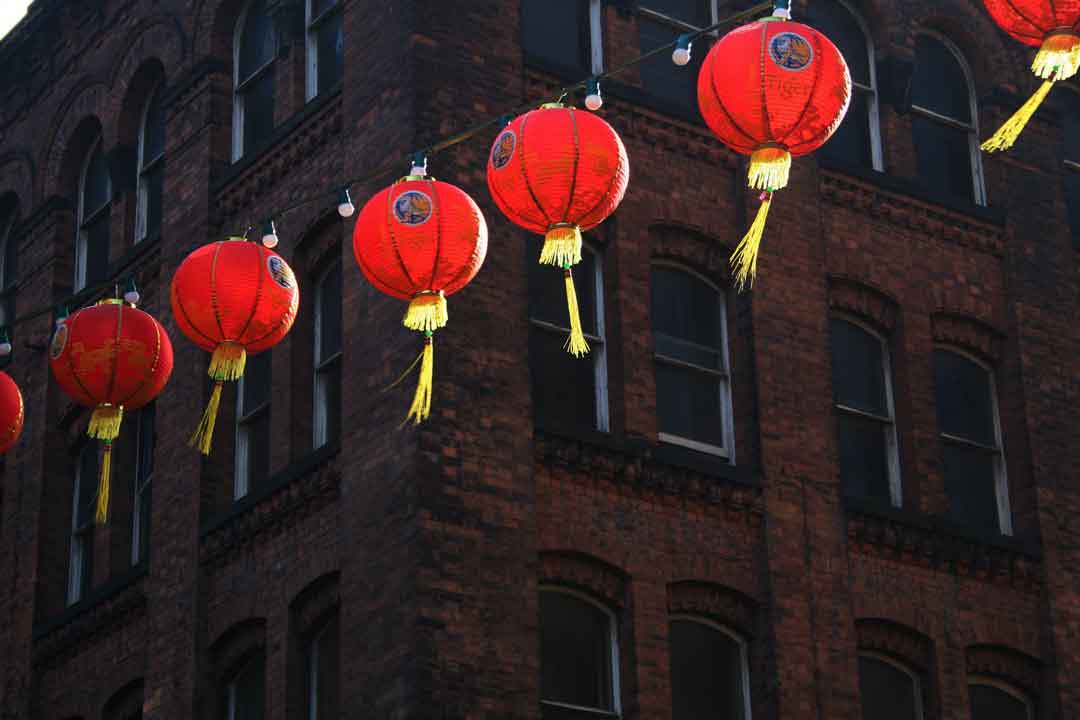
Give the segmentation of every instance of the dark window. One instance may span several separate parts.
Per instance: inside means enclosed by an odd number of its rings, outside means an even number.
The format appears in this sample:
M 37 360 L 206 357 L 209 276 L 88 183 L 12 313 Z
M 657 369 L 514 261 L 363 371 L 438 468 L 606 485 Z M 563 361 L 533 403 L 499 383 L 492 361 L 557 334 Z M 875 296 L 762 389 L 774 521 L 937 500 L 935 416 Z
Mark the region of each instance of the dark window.
M 225 685 L 223 701 L 224 711 L 224 720 L 264 720 L 265 682 L 264 656 L 260 653 L 247 661 L 232 677 Z
M 1030 704 L 1020 693 L 1007 691 L 1001 687 L 988 684 L 974 683 L 969 686 L 969 693 L 971 720 L 1033 720 L 1033 712 Z
M 308 0 L 307 16 L 308 20 L 308 100 L 335 87 L 341 80 L 343 73 L 343 34 L 341 4 L 338 0 Z
M 609 613 L 591 602 L 571 594 L 554 590 L 543 590 L 540 594 L 541 694 L 544 720 L 577 718 L 576 714 L 566 712 L 569 706 L 607 712 L 617 712 L 614 690 L 614 665 L 616 656 L 613 618 Z
M 859 681 L 863 720 L 923 720 L 920 685 L 915 676 L 897 664 L 875 656 L 859 655 Z
M 651 312 L 655 349 L 658 426 L 661 439 L 729 456 L 731 448 L 730 378 L 726 350 L 724 298 L 716 288 L 689 272 L 663 265 L 651 268 Z
M 69 606 L 79 602 L 90 588 L 93 574 L 94 534 L 98 478 L 98 452 L 97 443 L 87 441 L 83 445 L 76 460 L 73 487 L 72 528 L 70 542 L 69 577 L 67 601 Z
M 602 278 L 598 265 L 600 257 L 587 246 L 583 249 L 582 261 L 572 269 L 583 331 L 592 351 L 582 358 L 573 357 L 563 348 L 569 333 L 565 286 L 561 270 L 538 263 L 541 238 L 531 235 L 528 242 L 530 335 L 530 366 L 532 378 L 532 397 L 535 416 L 541 423 L 568 429 L 607 430 L 606 353 L 603 325 L 602 300 Z
M 1064 92 L 1063 97 L 1063 106 L 1062 119 L 1064 140 L 1063 145 L 1065 172 L 1064 181 L 1065 195 L 1074 249 L 1080 250 L 1080 95 L 1074 92 Z
M 136 463 L 134 483 L 134 496 L 132 518 L 132 565 L 146 561 L 149 550 L 152 481 L 154 468 L 154 455 L 156 443 L 155 405 L 151 404 L 138 411 L 136 418 L 137 435 L 136 444 Z
M 638 6 L 639 51 L 644 54 L 672 42 L 681 34 L 694 31 L 712 24 L 711 2 L 707 0 L 645 0 Z M 693 44 L 690 63 L 682 68 L 672 62 L 670 52 L 660 53 L 643 61 L 638 67 L 643 87 L 652 96 L 697 115 L 697 77 L 702 63 L 710 48 L 711 38 L 703 36 L 696 39 Z
M 723 718 L 727 720 L 747 720 L 747 669 L 743 644 L 716 628 L 698 621 L 679 619 L 670 623 L 670 653 L 673 720 L 704 720 L 708 718 Z
M 892 404 L 888 355 L 884 341 L 858 324 L 834 317 L 830 322 L 833 391 L 837 417 L 838 448 L 841 480 L 845 494 L 856 497 L 867 497 L 898 505 L 900 501 L 896 432 Z
M 270 135 L 274 127 L 275 83 L 273 65 L 276 52 L 276 34 L 272 20 L 266 10 L 266 0 L 252 0 L 242 17 L 237 39 L 236 62 L 234 128 L 234 160 L 262 144 Z
M 81 179 L 79 199 L 78 235 L 76 245 L 76 269 L 75 286 L 76 290 L 103 282 L 108 276 L 109 258 L 111 182 L 102 142 L 99 137 L 88 155 Z
M 972 111 L 972 92 L 960 57 L 940 39 L 926 35 L 917 37 L 915 64 L 911 92 L 913 116 L 912 123 L 920 180 L 932 189 L 949 196 L 980 204 L 984 202 L 979 174 L 977 129 Z
M 14 201 L 6 204 L 0 202 L 0 326 L 9 326 L 15 317 L 14 298 L 18 280 L 18 246 L 19 242 L 14 229 L 17 222 L 17 207 Z
M 591 54 L 589 0 L 521 0 L 522 44 L 527 57 L 541 61 L 577 79 L 589 73 L 591 66 L 590 58 Z
M 316 293 L 315 368 L 315 411 L 313 445 L 317 448 L 337 439 L 340 435 L 341 415 L 340 394 L 341 390 L 342 326 L 342 279 L 340 262 L 335 262 L 320 278 Z
M 267 350 L 247 358 L 245 372 L 239 384 L 238 397 L 236 457 L 236 474 L 234 490 L 234 498 L 239 499 L 268 478 L 270 458 L 270 402 L 272 394 L 271 383 L 271 351 Z
M 999 502 L 1007 508 L 1003 453 L 998 430 L 992 373 L 961 354 L 939 349 L 934 352 L 935 385 L 938 422 L 942 443 L 944 475 L 951 516 L 954 521 L 973 530 L 992 535 L 1009 531 L 1009 517 L 999 512 Z
M 339 625 L 336 613 L 313 637 L 307 649 L 306 658 L 306 686 L 307 720 L 337 720 L 339 709 Z
M 138 166 L 138 190 L 136 224 L 136 242 L 159 234 L 161 225 L 164 172 L 164 143 L 165 125 L 161 102 L 161 86 L 148 99 L 139 139 Z

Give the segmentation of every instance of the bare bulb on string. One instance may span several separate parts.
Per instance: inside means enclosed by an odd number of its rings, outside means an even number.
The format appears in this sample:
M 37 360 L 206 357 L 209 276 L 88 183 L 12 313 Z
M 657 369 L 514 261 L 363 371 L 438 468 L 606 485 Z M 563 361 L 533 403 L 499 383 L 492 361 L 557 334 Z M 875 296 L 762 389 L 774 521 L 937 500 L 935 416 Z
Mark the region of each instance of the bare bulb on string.
M 678 66 L 685 66 L 690 62 L 691 58 L 692 42 L 689 35 L 683 34 L 678 37 L 676 47 L 673 51 L 672 56 L 673 63 Z
M 591 111 L 597 111 L 602 107 L 603 103 L 598 80 L 592 77 L 587 83 L 586 89 L 585 106 Z
M 267 248 L 272 249 L 278 245 L 279 238 L 276 232 L 276 228 L 273 219 L 266 221 L 263 228 L 262 243 Z
M 343 218 L 350 218 L 355 212 L 355 207 L 350 197 L 349 189 L 346 187 L 340 190 L 339 195 L 339 200 L 337 208 L 339 215 Z

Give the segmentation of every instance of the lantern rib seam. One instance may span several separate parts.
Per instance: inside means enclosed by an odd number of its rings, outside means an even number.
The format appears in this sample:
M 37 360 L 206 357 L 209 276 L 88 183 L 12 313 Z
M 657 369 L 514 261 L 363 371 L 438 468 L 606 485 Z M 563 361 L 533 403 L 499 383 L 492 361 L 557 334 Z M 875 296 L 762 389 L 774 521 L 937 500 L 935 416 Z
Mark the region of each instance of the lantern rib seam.
M 815 62 L 815 73 L 813 83 L 805 104 L 796 121 L 788 132 L 784 136 L 783 140 L 778 141 L 781 144 L 787 146 L 787 140 L 796 130 L 802 122 L 811 104 L 814 100 L 821 77 L 824 61 L 822 50 L 821 36 L 815 31 L 814 36 L 817 46 L 814 51 L 817 53 L 817 62 Z
M 604 220 L 603 218 L 595 223 L 587 224 L 585 221 L 610 198 L 610 194 L 618 178 L 618 172 L 612 172 L 608 188 L 600 198 L 589 211 L 583 214 L 580 218 L 579 226 L 583 231 L 594 227 Z M 619 141 L 616 139 L 616 150 L 619 151 Z
M 407 280 L 414 288 L 418 285 L 402 259 L 398 246 L 397 240 L 393 228 L 393 206 L 397 199 L 393 195 L 393 188 L 398 186 L 396 184 L 387 190 L 387 203 L 386 207 L 387 217 L 386 226 L 389 237 L 391 249 L 400 269 Z M 415 288 L 413 292 L 406 293 L 411 296 L 415 294 Z M 400 194 L 396 197 L 400 198 Z
M 497 183 L 489 182 L 488 187 L 499 208 L 516 224 L 523 227 L 525 226 L 517 221 L 524 218 L 519 217 L 516 219 L 509 216 L 517 214 L 517 210 L 511 205 L 507 203 L 500 190 Z M 523 228 L 535 233 L 542 234 L 546 233 L 546 227 L 538 230 L 534 229 L 540 225 L 528 220 L 528 224 L 534 226 Z
M 533 202 L 543 217 L 548 226 L 551 227 L 552 221 L 549 215 L 540 203 L 534 191 L 527 172 L 526 165 L 525 147 L 524 147 L 527 123 L 532 113 L 530 112 L 523 117 L 521 127 L 521 136 L 518 141 L 521 148 L 521 158 L 520 165 L 523 178 L 526 187 Z
M 760 143 L 758 139 L 743 129 L 735 120 L 724 104 L 719 94 L 716 89 L 714 81 L 715 74 L 710 65 L 710 71 L 707 80 L 708 87 L 713 96 L 718 108 L 721 110 L 732 128 L 750 140 L 750 150 L 742 154 L 748 154 L 754 150 Z
M 175 307 L 179 309 L 189 327 L 207 340 L 209 344 L 216 346 L 222 342 L 208 335 L 199 328 L 192 320 L 183 304 L 182 298 L 177 293 L 174 300 Z
M 470 262 L 464 263 L 455 275 L 448 282 L 444 284 L 443 289 L 450 289 L 444 294 L 448 295 L 456 291 L 461 288 L 453 288 L 454 284 L 463 276 L 467 275 L 474 266 L 472 261 L 476 259 L 478 255 L 478 248 L 479 244 L 478 240 L 474 240 L 473 247 L 470 256 Z M 477 232 L 477 238 L 480 236 Z
M 275 334 L 288 320 L 288 315 L 284 315 L 274 326 L 274 327 L 263 335 L 248 342 L 244 345 L 251 346 L 255 346 L 262 342 L 267 338 Z M 255 351 L 250 354 L 256 354 L 270 348 L 265 348 Z
M 216 267 L 219 254 L 223 246 L 225 241 L 219 241 L 215 247 L 214 254 L 211 261 L 210 278 L 211 305 L 216 324 L 217 323 L 221 339 L 217 342 L 220 344 L 228 340 L 225 333 L 219 313 L 216 285 Z
M 441 243 L 443 231 L 443 218 L 441 212 L 441 204 L 438 197 L 437 183 L 431 180 L 427 180 L 432 197 L 433 203 L 432 211 L 436 217 L 435 249 L 433 265 L 429 279 L 427 284 L 429 289 L 433 290 L 438 289 L 435 286 L 441 251 Z
M 89 390 L 81 381 L 74 365 L 73 353 L 65 353 L 68 358 L 68 365 L 71 371 L 71 376 L 87 398 L 89 398 L 91 403 L 98 404 L 99 402 Z M 74 334 L 74 322 L 77 318 L 79 314 L 78 312 L 71 316 L 68 322 L 69 334 L 70 339 Z M 87 405 L 90 403 L 82 403 L 81 404 Z
M 567 200 L 566 208 L 563 214 L 562 222 L 570 222 L 569 217 L 570 212 L 573 208 L 578 173 L 580 169 L 580 141 L 578 125 L 574 108 L 569 108 L 569 112 L 573 133 L 574 146 L 573 169 L 571 176 L 571 182 Z
M 115 387 L 119 358 L 119 345 L 122 333 L 123 321 L 123 303 L 117 306 L 116 331 L 112 351 L 110 374 L 106 394 L 107 401 L 112 398 Z
M 262 298 L 265 279 L 265 275 L 269 273 L 264 267 L 266 262 L 270 255 L 262 253 L 264 249 L 261 245 L 257 247 L 257 278 L 258 280 L 250 315 L 238 334 L 238 341 L 243 338 L 250 327 L 258 311 L 259 305 Z M 271 252 L 268 248 L 265 252 L 269 253 Z M 240 343 L 246 345 L 250 343 Z
M 1004 0 L 1006 3 L 1021 20 L 1025 22 L 1033 28 L 1041 35 L 1035 38 L 1040 39 L 1045 36 L 1046 32 L 1041 26 L 1031 19 L 1022 11 L 1018 8 L 1012 0 Z M 1055 12 L 1055 21 L 1056 19 L 1056 10 Z
M 24 409 L 24 403 L 20 392 L 18 395 L 19 399 L 19 410 L 13 425 L 7 429 L 7 436 L 3 442 L 3 444 L 11 443 L 17 435 L 21 433 L 20 420 L 24 421 L 25 410 Z
M 154 359 L 151 365 L 149 373 L 145 376 L 143 380 L 135 390 L 118 404 L 122 406 L 128 403 L 140 394 L 153 377 L 156 372 L 161 352 L 161 329 L 155 320 L 153 324 L 155 331 L 155 336 L 156 342 Z
M 776 137 L 768 110 L 768 95 L 766 85 L 766 75 L 765 62 L 766 48 L 768 40 L 768 23 L 761 23 L 760 62 L 760 89 L 763 114 L 764 126 L 769 138 L 769 142 L 773 143 L 777 143 Z
M 414 293 L 401 290 L 388 283 L 377 273 L 372 268 L 362 257 L 360 253 L 356 253 L 356 259 L 362 270 L 374 286 L 384 292 L 383 288 L 392 292 L 386 293 L 396 297 L 400 295 L 397 299 L 407 299 L 413 296 Z

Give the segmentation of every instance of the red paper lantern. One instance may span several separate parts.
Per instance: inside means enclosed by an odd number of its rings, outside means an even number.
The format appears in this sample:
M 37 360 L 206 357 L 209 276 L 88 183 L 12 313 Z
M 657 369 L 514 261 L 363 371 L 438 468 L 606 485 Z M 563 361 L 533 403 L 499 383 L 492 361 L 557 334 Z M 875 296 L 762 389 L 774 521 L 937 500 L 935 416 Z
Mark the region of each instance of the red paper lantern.
M 433 332 L 448 323 L 446 297 L 458 291 L 474 278 L 485 258 L 487 249 L 487 226 L 481 211 L 471 197 L 454 185 L 426 178 L 421 167 L 414 166 L 413 173 L 375 195 L 363 208 L 354 227 L 353 246 L 356 259 L 363 273 L 376 288 L 393 297 L 410 301 L 402 324 L 425 334 L 425 343 L 421 358 L 420 380 L 408 417 L 419 423 L 430 414 L 433 371 Z
M 9 375 L 0 370 L 0 454 L 6 453 L 18 441 L 23 428 L 25 415 L 22 395 L 17 385 Z
M 187 338 L 203 349 L 213 353 L 208 373 L 215 381 L 210 401 L 190 443 L 204 454 L 209 454 L 223 382 L 238 380 L 243 374 L 247 355 L 261 352 L 277 344 L 291 329 L 298 310 L 299 292 L 293 271 L 281 256 L 258 243 L 248 242 L 242 238 L 231 238 L 199 247 L 184 259 L 173 278 L 171 288 L 171 302 L 176 323 Z
M 1016 40 L 1027 45 L 1040 48 L 1031 66 L 1032 72 L 1044 81 L 1036 92 L 982 147 L 986 151 L 996 151 L 1010 148 L 1050 91 L 1055 82 L 1073 77 L 1080 67 L 1080 0 L 984 0 L 987 10 L 997 24 Z
M 611 126 L 596 115 L 554 103 L 518 116 L 497 136 L 489 155 L 487 178 L 492 197 L 502 212 L 518 226 L 546 236 L 539 263 L 562 267 L 566 283 L 571 332 L 568 347 L 571 353 L 581 356 L 590 350 L 582 334 L 570 267 L 581 260 L 582 240 L 581 231 L 595 227 L 616 210 L 624 195 L 629 181 L 629 160 L 621 139 Z
M 103 456 L 100 473 L 96 520 L 103 523 L 107 516 L 112 445 L 119 434 L 124 410 L 136 410 L 151 402 L 163 389 L 171 374 L 173 366 L 173 349 L 166 331 L 154 317 L 120 300 L 110 299 L 77 311 L 57 325 L 50 347 L 50 364 L 54 377 L 68 396 L 81 405 L 94 408 L 88 428 L 89 436 L 103 441 Z
M 725 145 L 742 154 L 750 156 L 749 185 L 763 191 L 761 207 L 753 224 L 731 258 L 737 285 L 752 284 L 756 268 L 757 254 L 773 192 L 787 186 L 792 157 L 811 153 L 825 143 L 841 124 L 851 99 L 851 77 L 841 53 L 827 37 L 809 26 L 788 21 L 789 14 L 780 1 L 774 15 L 731 31 L 715 44 L 704 61 L 698 79 L 698 101 L 704 120 Z

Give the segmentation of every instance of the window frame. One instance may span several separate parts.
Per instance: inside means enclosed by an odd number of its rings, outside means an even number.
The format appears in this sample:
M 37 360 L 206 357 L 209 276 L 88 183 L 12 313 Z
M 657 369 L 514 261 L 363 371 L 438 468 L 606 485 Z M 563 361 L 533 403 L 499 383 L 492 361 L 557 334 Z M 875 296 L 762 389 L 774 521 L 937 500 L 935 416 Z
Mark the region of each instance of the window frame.
M 75 266 L 74 291 L 79 292 L 87 287 L 87 274 L 88 268 L 87 259 L 89 239 L 85 228 L 111 213 L 112 201 L 112 175 L 106 171 L 106 200 L 101 206 L 92 210 L 88 217 L 85 205 L 87 174 L 95 154 L 100 149 L 104 157 L 104 135 L 100 132 L 85 154 L 79 180 L 76 226 Z
M 138 421 L 136 425 L 136 465 L 134 481 L 131 525 L 132 531 L 131 565 L 136 566 L 147 559 L 149 548 L 149 535 L 144 539 L 141 534 L 143 506 L 144 500 L 151 491 L 152 486 L 154 462 L 151 462 L 149 471 L 143 467 L 143 446 L 145 439 L 143 435 L 146 430 L 144 412 L 156 413 L 156 404 L 152 403 L 139 410 Z M 152 452 L 156 451 L 156 419 L 155 417 L 151 440 Z M 152 499 L 146 499 L 146 512 L 150 512 L 152 507 Z
M 330 88 L 318 88 L 318 56 L 319 52 L 318 33 L 320 27 L 335 15 L 343 16 L 343 0 L 335 0 L 333 5 L 325 9 L 317 17 L 312 17 L 312 9 L 314 0 L 305 0 L 305 35 L 306 57 L 305 102 L 309 102 Z
M 263 692 L 266 693 L 266 682 L 265 652 L 254 652 L 247 658 L 240 662 L 225 684 L 226 714 L 226 720 L 236 720 L 237 714 L 237 703 L 238 679 L 257 663 L 263 663 Z M 265 696 L 262 702 L 265 708 Z M 265 720 L 265 710 L 263 714 Z
M 271 70 L 276 60 L 280 44 L 279 34 L 276 27 L 273 27 L 274 47 L 269 59 L 243 79 L 240 78 L 240 52 L 243 35 L 251 8 L 256 0 L 247 0 L 234 29 L 233 46 L 233 136 L 232 159 L 234 163 L 242 159 L 246 153 L 244 133 L 246 90 L 265 74 Z M 273 24 L 273 18 L 269 21 Z
M 252 447 L 248 434 L 251 427 L 265 415 L 270 414 L 272 393 L 268 392 L 265 399 L 254 408 L 248 409 L 244 407 L 245 383 L 249 377 L 246 373 L 240 377 L 237 383 L 237 397 L 235 431 L 233 501 L 239 501 L 248 496 L 252 489 L 252 466 L 250 455 Z M 262 353 L 271 353 L 269 349 Z
M 305 702 L 307 709 L 306 716 L 307 720 L 318 720 L 319 688 L 320 669 L 319 665 L 320 643 L 330 630 L 336 626 L 340 634 L 340 622 L 335 623 L 333 614 L 322 621 L 317 630 L 311 637 L 305 648 L 306 656 L 306 663 L 305 672 L 307 676 L 307 695 Z M 340 636 L 339 638 L 339 654 L 340 652 Z
M 312 435 L 313 448 L 321 448 L 333 441 L 327 433 L 328 406 L 326 402 L 327 398 L 322 397 L 320 380 L 328 372 L 337 372 L 341 377 L 343 364 L 342 360 L 344 341 L 338 351 L 327 358 L 321 358 L 321 344 L 323 328 L 323 314 L 322 303 L 326 277 L 336 268 L 340 273 L 343 269 L 341 259 L 335 258 L 318 275 L 315 283 L 316 289 L 314 305 L 313 360 L 313 402 Z
M 987 206 L 987 195 L 983 170 L 979 123 L 978 104 L 973 73 L 962 51 L 951 39 L 931 29 L 923 28 L 916 33 L 933 39 L 943 45 L 954 57 L 961 69 L 967 85 L 971 117 L 971 123 L 967 124 L 954 118 L 943 115 L 912 102 L 911 110 L 914 114 L 949 127 L 967 132 L 971 161 L 971 168 L 973 187 L 973 201 L 975 205 Z
M 94 515 L 88 511 L 88 519 L 80 525 L 79 520 L 81 503 L 82 485 L 87 479 L 83 477 L 83 453 L 93 452 L 96 461 L 100 463 L 96 443 L 85 441 L 75 456 L 75 469 L 73 486 L 73 493 L 69 553 L 68 582 L 66 604 L 69 608 L 83 600 L 92 580 L 88 575 L 92 573 L 93 536 L 95 526 Z
M 750 672 L 749 643 L 741 634 L 720 623 L 702 616 L 686 613 L 675 613 L 669 615 L 668 620 L 669 646 L 670 648 L 670 624 L 674 621 L 692 622 L 707 626 L 724 634 L 737 643 L 740 649 L 740 668 L 741 682 L 744 698 L 744 720 L 752 720 L 752 710 Z M 670 667 L 670 650 L 669 653 L 669 676 L 671 672 Z
M 137 244 L 149 238 L 148 231 L 149 190 L 147 177 L 153 172 L 161 168 L 164 164 L 165 148 L 163 143 L 160 154 L 150 159 L 145 158 L 145 150 L 147 123 L 150 108 L 164 88 L 164 80 L 160 79 L 152 88 L 142 109 L 137 142 L 136 191 L 136 210 L 134 243 Z
M 992 366 L 976 356 L 958 347 L 946 344 L 935 344 L 932 350 L 948 352 L 963 357 L 981 368 L 987 373 L 996 447 L 992 447 L 976 441 L 946 433 L 938 426 L 937 435 L 943 448 L 946 443 L 962 446 L 994 454 L 994 489 L 998 514 L 998 525 L 1000 534 L 1004 536 L 1013 536 L 1013 530 L 1005 453 L 998 396 L 996 372 Z M 937 387 L 935 382 L 934 399 L 937 404 Z M 943 468 L 942 477 L 947 482 Z
M 893 386 L 893 374 L 889 339 L 875 328 L 857 316 L 843 312 L 830 313 L 829 320 L 836 319 L 854 325 L 876 339 L 881 344 L 886 406 L 889 416 L 883 416 L 841 404 L 836 400 L 834 387 L 833 410 L 837 415 L 846 414 L 883 424 L 886 439 L 887 463 L 889 474 L 890 499 L 893 507 L 903 508 L 903 479 L 899 448 L 899 440 Z M 830 336 L 830 354 L 832 350 L 832 340 Z M 839 437 L 839 426 L 835 432 Z
M 637 8 L 637 12 L 648 19 L 671 26 L 678 33 L 691 33 L 700 32 L 702 28 L 656 10 L 647 7 L 640 3 Z M 719 21 L 719 0 L 705 0 L 709 3 L 710 25 L 715 24 Z M 712 37 L 718 37 L 719 32 L 715 30 L 708 33 Z
M 1021 702 L 1025 707 L 1027 711 L 1027 720 L 1036 720 L 1035 705 L 1031 698 L 1023 691 L 1013 684 L 987 676 L 977 675 L 969 675 L 967 684 L 969 688 L 973 685 L 979 685 L 991 687 L 1010 695 Z
M 1067 156 L 1064 151 L 1064 140 L 1062 151 L 1063 157 L 1062 163 L 1065 175 L 1062 180 L 1063 188 L 1063 197 L 1065 201 L 1067 220 L 1070 227 L 1070 236 L 1072 240 L 1072 246 L 1074 250 L 1080 250 L 1080 226 L 1072 227 L 1071 218 L 1067 217 L 1073 212 L 1070 207 L 1069 196 L 1066 178 L 1075 174 L 1080 180 L 1080 156 L 1074 159 Z M 1080 106 L 1080 93 L 1066 84 L 1066 89 L 1073 102 Z M 1062 127 L 1063 133 L 1067 132 L 1067 127 Z M 1076 202 L 1080 202 L 1079 197 Z
M 548 707 L 590 714 L 600 718 L 618 718 L 622 717 L 620 665 L 619 625 L 617 615 L 608 605 L 585 593 L 562 585 L 541 582 L 538 586 L 538 593 L 550 592 L 559 593 L 573 597 L 602 611 L 608 619 L 608 635 L 610 652 L 607 657 L 610 663 L 611 697 L 612 711 L 539 698 L 541 707 Z
M 914 720 L 923 720 L 926 716 L 926 709 L 924 705 L 924 693 L 923 684 L 918 672 L 905 664 L 886 654 L 870 650 L 859 649 L 857 653 L 857 658 L 869 658 L 889 665 L 912 679 L 916 703 L 916 716 Z M 860 704 L 861 702 L 861 691 L 860 693 Z
M 721 345 L 719 349 L 723 366 L 721 370 L 707 368 L 658 353 L 653 339 L 653 364 L 662 363 L 690 370 L 718 378 L 725 448 L 676 435 L 658 431 L 659 442 L 678 446 L 724 458 L 733 466 L 736 460 L 732 377 L 727 308 L 727 292 L 706 276 L 679 262 L 662 259 L 655 259 L 650 262 L 650 280 L 652 267 L 666 267 L 689 275 L 703 282 L 715 291 L 720 304 L 721 330 Z M 650 318 L 651 331 L 654 339 L 656 331 L 655 326 Z M 712 352 L 716 349 L 706 348 Z M 692 345 L 689 341 L 680 340 Z
M 596 327 L 596 334 L 582 332 L 590 347 L 590 352 L 587 359 L 593 363 L 595 391 L 595 419 L 594 430 L 605 433 L 610 432 L 610 409 L 605 312 L 603 270 L 604 255 L 592 244 L 585 240 L 581 251 L 592 253 L 594 261 L 593 286 L 595 299 Z M 565 326 L 534 318 L 529 314 L 530 327 L 552 335 L 557 335 L 564 338 L 570 334 L 569 317 Z
M 17 199 L 4 213 L 0 213 L 0 326 L 10 326 L 15 318 L 14 298 L 18 284 L 18 250 L 15 229 L 18 224 L 19 207 Z M 15 268 L 8 268 L 7 262 L 11 251 L 14 252 Z M 0 360 L 0 365 L 5 364 Z M 6 359 L 10 361 L 10 356 Z

